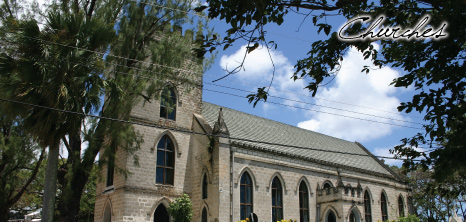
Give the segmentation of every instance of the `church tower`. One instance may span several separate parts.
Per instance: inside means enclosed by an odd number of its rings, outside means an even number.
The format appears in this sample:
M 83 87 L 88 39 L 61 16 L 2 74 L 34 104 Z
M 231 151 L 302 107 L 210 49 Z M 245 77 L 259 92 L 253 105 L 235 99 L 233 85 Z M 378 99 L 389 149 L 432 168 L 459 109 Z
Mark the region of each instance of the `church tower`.
M 201 183 L 212 183 L 210 168 L 205 164 L 210 161 L 207 148 L 208 138 L 194 141 L 191 133 L 196 116 L 200 117 L 202 106 L 202 72 L 197 70 L 202 70 L 202 60 L 193 58 L 197 62 L 185 61 L 185 67 L 180 68 L 175 77 L 164 82 L 160 92 L 160 99 L 149 102 L 141 102 L 132 109 L 130 121 L 146 124 L 144 125 L 134 125 L 136 131 L 142 136 L 144 141 L 139 150 L 135 152 L 139 159 L 139 166 L 134 163 L 133 155 L 120 148 L 116 152 L 115 159 L 102 168 L 101 180 L 97 183 L 94 221 L 112 222 L 117 221 L 158 221 L 169 222 L 167 210 L 170 202 L 184 193 L 189 194 L 192 200 L 198 200 L 195 207 L 200 207 L 200 199 L 207 199 L 208 191 L 201 193 Z M 129 172 L 127 176 L 115 171 L 115 165 Z M 187 30 L 182 38 L 193 38 L 193 33 Z M 193 143 L 198 143 L 197 150 L 191 149 Z M 194 207 L 196 217 L 201 213 Z M 202 173 L 206 175 L 201 180 L 198 179 Z M 192 66 L 193 62 L 196 67 Z

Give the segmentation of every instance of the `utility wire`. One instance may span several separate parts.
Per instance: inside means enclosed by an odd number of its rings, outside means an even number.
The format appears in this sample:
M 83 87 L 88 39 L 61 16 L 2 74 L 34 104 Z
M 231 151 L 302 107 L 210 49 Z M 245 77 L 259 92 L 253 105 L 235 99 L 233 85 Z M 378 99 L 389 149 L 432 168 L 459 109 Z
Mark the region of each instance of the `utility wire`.
M 354 104 L 331 100 L 316 96 L 313 97 L 305 94 L 301 94 L 299 93 L 281 90 L 274 88 L 276 87 L 271 87 L 271 90 L 279 92 L 282 92 L 290 94 L 312 98 L 330 102 L 357 107 L 363 108 L 365 109 L 369 109 L 382 112 L 394 114 L 398 114 L 404 116 L 421 119 L 424 119 L 421 117 L 417 117 L 415 116 L 402 114 L 395 112 L 368 107 Z M 245 85 L 253 86 L 256 87 L 260 87 L 259 85 L 237 80 L 229 79 L 224 79 L 227 81 L 239 83 Z M 208 74 L 204 74 L 204 76 L 208 76 L 216 78 L 219 78 L 219 76 L 212 75 Z
M 387 117 L 380 116 L 364 113 L 353 111 L 342 109 L 332 107 L 324 106 L 297 100 L 289 99 L 281 97 L 273 96 L 269 96 L 276 98 L 288 101 L 298 102 L 301 103 L 323 107 L 337 110 L 342 111 L 365 115 L 391 120 L 409 123 L 417 124 L 421 125 L 423 124 L 408 121 L 395 119 Z M 150 70 L 137 68 L 113 63 L 108 63 L 110 64 L 119 66 L 131 69 L 135 69 L 141 71 L 147 71 L 158 75 L 162 75 L 182 79 L 189 81 L 194 81 L 189 79 L 161 73 Z M 376 121 L 360 118 L 348 116 L 325 112 L 316 110 L 308 109 L 302 107 L 290 106 L 290 107 L 294 108 L 303 109 L 311 111 L 322 112 L 328 114 L 334 115 L 338 115 L 343 117 L 360 119 L 361 120 L 370 121 L 378 123 L 388 124 L 388 123 Z M 153 80 L 158 80 L 154 78 L 141 75 L 133 74 L 126 73 L 117 71 L 112 71 L 123 75 L 134 76 L 141 78 Z M 204 82 L 204 84 L 216 86 L 235 90 L 252 93 L 251 91 L 239 89 L 232 87 L 224 86 L 212 83 Z M 272 102 L 271 103 L 289 106 L 290 105 Z M 221 92 L 230 95 L 235 95 L 226 92 Z M 394 124 L 397 126 L 408 127 L 402 125 Z M 238 97 L 244 98 L 246 97 L 236 95 Z M 84 65 L 85 64 L 79 63 L 74 64 Z M 214 90 L 204 89 L 208 91 L 212 91 Z M 101 70 L 105 69 L 100 68 Z
M 202 17 L 213 20 L 210 18 L 207 16 L 192 12 L 168 7 L 161 5 L 149 3 L 145 3 L 145 4 L 170 10 L 173 10 L 190 14 Z M 368 109 L 395 114 L 400 114 L 398 113 L 368 107 L 361 106 L 353 104 L 336 101 L 326 99 L 318 97 L 313 97 L 326 101 L 328 101 L 342 104 L 347 105 L 355 106 Z M 277 35 L 306 42 L 313 43 L 312 41 L 299 38 L 283 34 L 270 31 L 266 31 L 268 32 Z M 305 96 L 310 97 L 307 95 L 290 92 L 284 91 L 281 92 L 283 92 L 300 95 L 301 96 Z M 404 115 L 406 116 L 410 116 L 410 117 L 422 119 L 422 117 L 418 117 L 409 115 Z M 349 51 L 349 52 L 357 54 L 361 54 L 358 52 L 354 52 Z M 275 88 L 271 87 L 273 89 L 271 90 L 280 91 L 282 90 L 274 89 Z M 137 3 L 140 3 L 135 0 L 130 0 Z M 222 20 L 214 18 L 216 19 L 212 19 L 220 21 Z M 252 85 L 257 87 L 259 87 L 256 85 Z M 212 76 L 215 77 L 219 77 L 217 76 Z M 416 123 L 414 124 L 418 124 L 420 123 Z
M 370 116 L 385 119 L 402 122 L 410 123 L 414 124 L 423 125 L 422 123 L 413 122 L 404 120 L 396 119 L 393 118 L 380 116 L 371 114 L 354 111 L 348 110 L 332 107 L 306 102 L 304 101 L 291 99 L 277 96 L 270 95 L 270 97 L 281 99 L 286 101 L 290 101 L 300 103 L 317 106 L 320 107 L 337 110 L 340 111 L 348 112 L 358 114 Z M 206 84 L 234 90 L 239 91 L 250 93 L 254 93 L 254 92 L 233 87 L 225 86 L 217 84 L 205 82 L 204 84 Z
M 313 105 L 326 108 L 353 113 L 370 116 L 380 118 L 391 120 L 422 125 L 421 123 L 412 122 L 403 120 L 380 116 L 364 113 L 348 110 L 331 107 L 306 102 L 298 100 L 289 99 L 281 97 L 271 95 L 270 97 L 281 99 L 287 101 L 302 103 L 310 105 Z M 172 75 L 157 72 L 150 70 L 133 67 L 107 62 L 108 63 L 114 65 L 131 69 L 134 69 L 140 71 L 145 71 L 160 75 L 182 79 L 189 81 L 194 81 L 189 79 Z M 152 80 L 158 80 L 155 78 L 149 77 L 141 75 L 136 74 L 132 74 L 116 71 L 112 71 L 123 75 L 134 76 L 141 78 Z M 235 90 L 240 91 L 251 93 L 253 93 L 253 92 L 236 88 L 232 87 L 225 86 L 212 83 L 204 82 L 204 84 L 216 86 Z M 73 63 L 76 64 L 80 65 L 84 65 L 86 64 L 80 63 Z M 106 69 L 100 68 L 103 72 Z M 295 107 L 298 108 L 302 108 L 300 107 Z
M 168 68 L 178 71 L 183 71 L 191 73 L 193 72 L 190 70 L 186 70 L 159 64 L 146 62 L 138 60 L 128 58 L 120 56 L 111 55 L 109 54 L 91 50 L 85 49 L 79 47 L 71 46 L 59 43 L 44 40 L 36 38 L 30 37 L 25 37 L 28 38 L 33 39 L 45 42 L 51 44 L 55 44 L 61 46 L 68 47 L 80 50 L 82 50 L 108 56 L 116 57 L 117 58 L 130 60 L 153 65 L 161 67 Z M 418 128 L 400 125 L 398 124 L 387 123 L 378 121 L 369 120 L 361 118 L 342 115 L 332 113 L 316 110 L 299 107 L 287 105 L 285 104 L 277 103 L 269 101 L 269 103 L 285 106 L 312 111 L 324 113 L 332 115 L 336 115 L 344 117 L 362 120 L 391 125 L 404 127 L 409 128 L 417 129 L 421 129 L 423 128 Z M 227 93 L 222 93 L 225 94 L 233 95 L 235 94 Z M 352 111 L 344 110 L 350 112 L 355 112 L 353 111 Z M 236 96 L 241 97 L 243 96 L 240 96 L 236 95 Z M 370 114 L 364 114 L 367 115 L 372 115 Z M 132 67 L 127 67 L 130 68 L 134 68 Z M 416 123 L 414 124 L 418 124 L 420 123 Z M 211 91 L 213 90 L 208 90 Z M 386 117 L 381 117 L 384 118 Z
M 288 144 L 284 144 L 253 140 L 251 139 L 232 137 L 220 135 L 198 132 L 184 129 L 174 128 L 158 125 L 119 119 L 102 116 L 100 116 L 72 111 L 55 108 L 39 105 L 13 100 L 8 99 L 0 98 L 0 101 L 8 102 L 13 103 L 30 106 L 65 113 L 73 114 L 78 115 L 100 119 L 119 122 L 149 127 L 168 130 L 185 133 L 192 134 L 225 138 L 232 140 L 244 141 L 245 142 L 258 143 L 268 145 L 273 145 L 285 147 L 290 147 L 307 150 L 340 154 L 357 156 L 372 157 L 372 156 L 384 159 L 409 160 L 407 161 L 422 161 L 420 160 L 411 159 L 379 156 L 372 155 L 366 154 L 362 154 L 339 151 L 327 150 L 320 149 L 308 147 L 298 146 Z
M 270 101 L 266 101 L 269 103 L 284 106 L 292 108 L 300 109 L 317 112 L 343 117 L 361 120 L 371 122 L 384 124 L 389 125 L 397 126 L 402 127 L 415 129 L 422 130 L 423 128 L 412 127 L 408 126 L 391 123 L 384 122 L 373 120 L 366 119 L 344 115 L 333 113 L 323 111 L 312 109 L 294 106 L 280 103 Z M 246 97 L 230 93 L 219 91 L 208 89 L 204 88 L 203 90 L 209 91 L 222 94 L 238 97 L 243 98 L 245 98 Z
M 143 63 L 153 65 L 170 69 L 177 71 L 181 71 L 189 73 L 195 73 L 191 70 L 183 69 L 164 65 L 160 64 L 147 62 L 143 61 L 120 56 L 113 55 L 106 53 L 90 50 L 74 46 L 71 46 L 59 43 L 49 41 L 31 37 L 24 36 L 27 38 L 45 42 L 51 44 L 55 44 L 61 46 L 68 47 L 80 50 L 89 51 L 87 52 L 92 52 L 103 55 L 104 56 L 108 56 L 117 58 L 121 59 L 125 59 L 130 61 L 134 61 Z M 386 111 L 368 107 L 356 105 L 354 104 L 346 103 L 330 100 L 319 97 L 314 97 L 322 100 L 348 105 L 379 111 L 395 114 L 400 114 L 394 112 Z M 285 91 L 279 90 L 272 87 L 272 90 L 279 91 L 302 96 L 310 97 L 310 96 L 302 94 Z M 238 82 L 238 83 L 247 84 L 253 86 L 258 86 L 252 84 L 239 81 L 231 80 L 226 79 L 229 81 Z M 412 123 L 421 125 L 423 124 L 413 122 L 409 122 Z M 217 77 L 215 76 L 206 74 L 206 76 Z M 370 114 L 362 114 L 365 115 L 372 115 Z M 339 109 L 337 108 L 330 108 L 333 109 Z M 354 111 L 347 111 L 350 112 L 356 112 Z M 320 106 L 322 105 L 319 105 L 315 104 L 315 105 Z M 421 118 L 419 117 L 413 117 L 416 118 Z M 134 68 L 132 67 L 127 67 L 130 68 Z M 384 118 L 388 118 L 386 117 L 381 117 Z M 394 121 L 398 121 L 400 120 L 396 120 Z M 414 116 L 409 116 L 412 117 Z

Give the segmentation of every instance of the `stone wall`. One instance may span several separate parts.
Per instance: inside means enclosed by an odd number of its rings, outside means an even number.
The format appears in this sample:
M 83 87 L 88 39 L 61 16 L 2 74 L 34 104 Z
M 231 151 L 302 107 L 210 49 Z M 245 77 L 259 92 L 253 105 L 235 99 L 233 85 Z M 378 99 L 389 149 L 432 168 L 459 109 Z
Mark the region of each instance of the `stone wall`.
M 372 208 L 372 221 L 382 220 L 380 203 L 381 193 L 385 191 L 388 201 L 388 214 L 390 220 L 396 219 L 399 215 L 398 208 L 398 196 L 403 195 L 405 212 L 407 212 L 407 187 L 396 180 L 342 169 L 333 168 L 326 166 L 319 166 L 314 163 L 300 162 L 287 157 L 274 155 L 238 148 L 235 148 L 234 157 L 233 175 L 234 179 L 233 200 L 234 204 L 233 211 L 233 221 L 240 221 L 239 215 L 240 205 L 239 194 L 240 190 L 239 183 L 242 172 L 248 171 L 253 179 L 254 192 L 253 197 L 253 211 L 257 214 L 260 221 L 271 221 L 271 195 L 270 188 L 272 179 L 278 175 L 283 187 L 283 195 L 284 203 L 283 207 L 284 215 L 284 219 L 291 219 L 299 221 L 299 184 L 304 180 L 310 192 L 309 196 L 310 206 L 310 217 L 311 221 L 316 221 L 316 214 L 320 213 L 320 221 L 325 222 L 325 216 L 330 208 L 334 210 L 337 216 L 337 221 L 349 221 L 349 211 L 355 207 L 360 214 L 361 219 L 364 219 L 364 192 L 367 188 L 371 192 Z M 336 188 L 338 179 L 338 170 L 340 170 L 343 183 L 352 187 L 357 187 L 359 182 L 363 189 L 359 196 L 355 193 L 353 197 L 349 191 L 346 195 L 344 188 Z M 335 187 L 330 193 L 324 192 L 320 193 L 317 188 L 322 188 L 325 181 L 331 182 Z M 334 190 L 339 193 L 333 193 Z M 320 208 L 320 212 L 316 211 Z

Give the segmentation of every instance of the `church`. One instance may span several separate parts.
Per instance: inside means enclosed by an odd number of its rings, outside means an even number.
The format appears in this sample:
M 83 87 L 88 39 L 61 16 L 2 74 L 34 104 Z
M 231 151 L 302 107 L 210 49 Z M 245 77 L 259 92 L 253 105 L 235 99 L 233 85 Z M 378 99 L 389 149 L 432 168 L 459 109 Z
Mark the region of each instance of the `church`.
M 283 219 L 304 222 L 370 222 L 394 220 L 411 212 L 408 185 L 360 143 L 347 141 L 202 101 L 202 76 L 189 86 L 175 81 L 167 82 L 161 91 L 162 99 L 147 103 L 142 102 L 132 110 L 131 121 L 147 124 L 133 126 L 143 137 L 144 142 L 135 154 L 139 157 L 139 165 L 135 165 L 132 154 L 118 148 L 113 164 L 130 172 L 127 176 L 115 172 L 115 167 L 110 164 L 102 169 L 102 180 L 97 183 L 94 221 L 102 222 L 168 222 L 172 220 L 166 211 L 170 203 L 185 193 L 189 195 L 193 205 L 193 222 L 235 222 L 246 219 L 253 212 L 261 222 L 275 222 Z

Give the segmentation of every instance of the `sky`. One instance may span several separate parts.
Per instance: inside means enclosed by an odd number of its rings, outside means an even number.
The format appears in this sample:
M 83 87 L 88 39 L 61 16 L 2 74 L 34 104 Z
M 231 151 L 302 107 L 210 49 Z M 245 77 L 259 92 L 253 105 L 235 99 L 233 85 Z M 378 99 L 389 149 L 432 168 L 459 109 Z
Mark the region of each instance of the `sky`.
M 312 23 L 312 17 L 290 13 L 285 17 L 285 21 L 282 25 L 268 24 L 264 29 L 268 32 L 266 41 L 273 41 L 278 44 L 276 49 L 259 48 L 247 55 L 243 70 L 220 80 L 216 81 L 238 66 L 243 59 L 247 42 L 239 40 L 226 50 L 219 49 L 214 63 L 211 68 L 204 73 L 203 82 L 203 100 L 209 102 L 269 119 L 350 141 L 356 141 L 361 143 L 375 155 L 392 157 L 388 150 L 401 143 L 401 139 L 412 136 L 421 131 L 422 115 L 415 113 L 406 114 L 397 112 L 397 106 L 402 102 L 410 101 L 415 92 L 412 88 L 405 89 L 395 88 L 389 85 L 393 79 L 403 74 L 402 70 L 386 67 L 379 69 L 372 66 L 370 73 L 366 74 L 361 71 L 365 65 L 371 65 L 370 61 L 364 60 L 361 53 L 351 48 L 345 55 L 341 68 L 332 81 L 324 81 L 326 85 L 321 87 L 314 98 L 305 87 L 310 80 L 304 79 L 294 81 L 290 78 L 295 71 L 294 66 L 299 59 L 305 58 L 313 42 L 327 38 L 324 33 L 317 34 L 317 30 Z M 267 102 L 259 102 L 256 107 L 248 103 L 246 95 L 256 92 L 257 88 L 271 85 Z M 222 20 L 211 20 L 209 25 L 222 37 L 229 26 Z M 333 27 L 332 32 L 337 30 L 348 21 L 342 17 L 330 16 L 328 21 Z M 385 159 L 385 164 L 401 166 L 402 161 L 389 159 Z M 66 149 L 61 153 L 66 157 Z M 39 5 L 43 4 L 44 0 L 40 0 Z
M 406 114 L 397 112 L 397 108 L 400 103 L 410 101 L 415 92 L 412 88 L 396 88 L 390 85 L 393 79 L 402 75 L 404 71 L 387 66 L 380 69 L 371 65 L 370 61 L 364 59 L 361 53 L 354 49 L 350 49 L 345 55 L 340 69 L 332 81 L 324 81 L 325 86 L 320 87 L 315 97 L 304 88 L 310 80 L 304 79 L 294 81 L 290 79 L 295 70 L 294 66 L 298 59 L 304 58 L 310 49 L 312 42 L 326 38 L 325 34 L 318 35 L 311 19 L 297 14 L 285 16 L 285 21 L 281 26 L 273 25 L 267 25 L 265 29 L 268 33 L 266 41 L 275 41 L 279 47 L 273 50 L 262 47 L 247 55 L 244 65 L 244 69 L 237 73 L 220 80 L 215 81 L 237 67 L 241 62 L 245 53 L 247 42 L 236 42 L 234 46 L 224 51 L 219 49 L 214 65 L 204 74 L 204 83 L 203 100 L 209 102 L 269 119 L 350 141 L 356 141 L 361 143 L 375 155 L 393 157 L 388 150 L 401 143 L 401 139 L 412 136 L 422 131 L 422 115 L 415 113 Z M 271 85 L 267 102 L 259 102 L 255 108 L 247 100 L 246 96 L 260 87 Z M 214 20 L 210 23 L 221 36 L 228 27 L 224 21 Z M 332 31 L 337 31 L 347 20 L 343 18 L 333 18 L 329 22 L 334 26 Z M 385 164 L 401 166 L 402 161 L 397 160 L 385 159 Z M 365 65 L 371 66 L 371 71 L 367 74 L 361 71 Z M 374 44 L 376 48 L 380 49 L 380 45 Z

